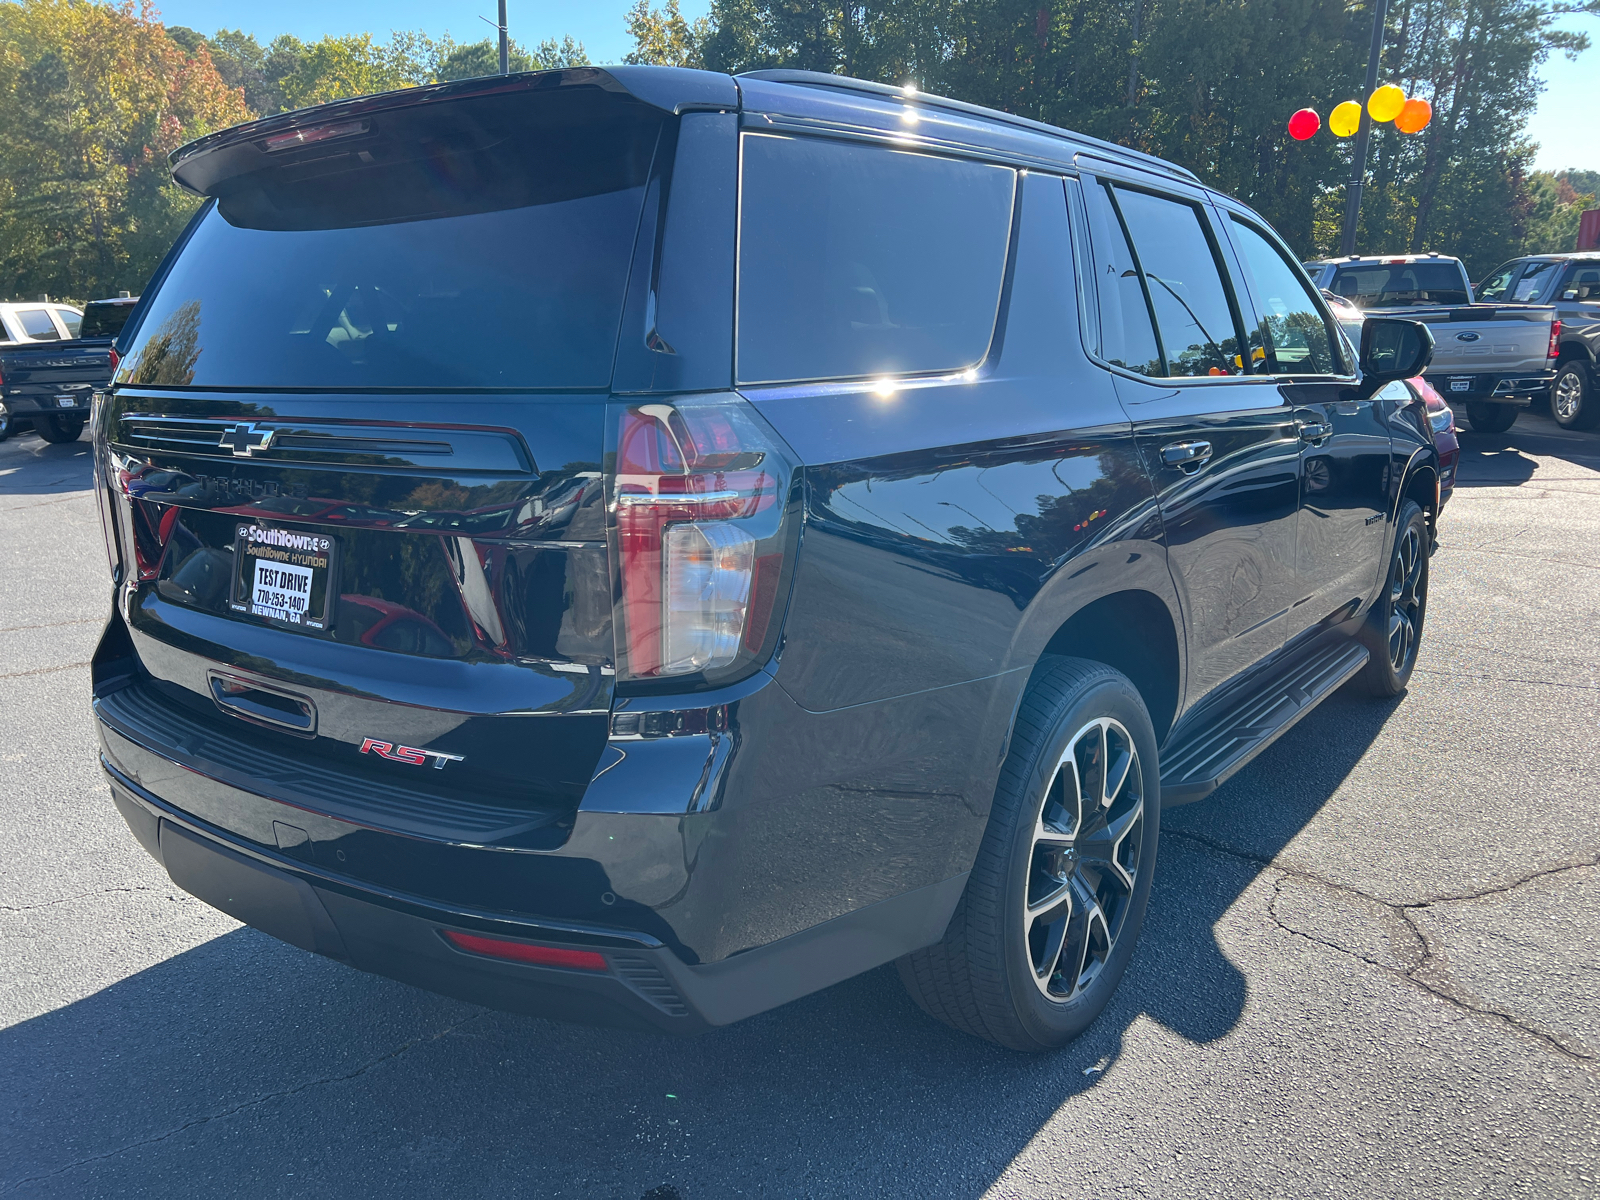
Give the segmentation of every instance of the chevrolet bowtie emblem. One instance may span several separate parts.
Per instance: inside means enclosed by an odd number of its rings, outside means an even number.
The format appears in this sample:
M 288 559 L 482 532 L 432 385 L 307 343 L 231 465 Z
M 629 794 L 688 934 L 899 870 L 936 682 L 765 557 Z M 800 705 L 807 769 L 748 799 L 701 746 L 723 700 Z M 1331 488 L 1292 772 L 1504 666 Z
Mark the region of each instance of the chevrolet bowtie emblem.
M 224 431 L 219 441 L 219 447 L 229 449 L 235 457 L 249 457 L 260 451 L 269 449 L 277 430 L 272 428 L 263 428 L 248 422 L 234 425 Z

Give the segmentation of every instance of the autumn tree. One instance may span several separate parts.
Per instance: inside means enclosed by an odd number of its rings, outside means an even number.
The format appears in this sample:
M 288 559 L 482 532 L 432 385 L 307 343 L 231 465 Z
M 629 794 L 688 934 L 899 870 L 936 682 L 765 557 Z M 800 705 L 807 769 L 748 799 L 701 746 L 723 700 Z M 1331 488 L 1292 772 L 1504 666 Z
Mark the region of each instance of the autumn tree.
M 191 57 L 154 18 L 153 9 L 75 0 L 17 0 L 0 4 L 0 281 L 0 288 L 15 295 L 58 294 L 82 299 L 139 289 L 194 209 L 195 201 L 171 182 L 166 157 L 177 146 L 210 131 L 248 118 L 242 93 L 224 83 L 203 47 Z

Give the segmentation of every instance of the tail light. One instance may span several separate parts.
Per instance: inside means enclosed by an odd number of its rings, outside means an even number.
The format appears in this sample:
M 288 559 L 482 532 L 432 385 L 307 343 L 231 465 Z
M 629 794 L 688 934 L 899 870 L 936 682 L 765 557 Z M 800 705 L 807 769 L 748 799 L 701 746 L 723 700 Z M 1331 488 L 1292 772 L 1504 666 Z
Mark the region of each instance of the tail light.
M 798 531 L 795 457 L 746 401 L 731 394 L 629 406 L 616 410 L 611 500 L 616 544 L 619 677 L 638 679 L 697 676 L 707 684 L 730 682 L 766 659 L 776 639 L 780 600 L 786 589 L 789 551 Z
M 113 346 L 109 351 L 110 369 L 114 375 L 120 365 L 121 357 Z
M 1558 319 L 1551 322 L 1549 342 L 1546 356 L 1551 359 L 1556 359 L 1559 355 L 1559 342 L 1563 323 Z

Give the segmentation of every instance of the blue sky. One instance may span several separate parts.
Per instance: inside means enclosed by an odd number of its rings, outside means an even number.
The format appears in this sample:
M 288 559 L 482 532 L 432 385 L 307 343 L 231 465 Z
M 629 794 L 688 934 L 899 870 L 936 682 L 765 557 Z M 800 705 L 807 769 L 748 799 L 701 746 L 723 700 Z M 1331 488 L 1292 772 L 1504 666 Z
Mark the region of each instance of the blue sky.
M 335 5 L 322 0 L 278 0 L 268 5 L 255 0 L 166 0 L 159 5 L 164 21 L 209 33 L 220 27 L 241 28 L 265 41 L 284 31 L 310 41 L 325 35 L 368 31 L 383 40 L 390 29 L 421 29 L 435 36 L 448 32 L 459 41 L 477 41 L 493 31 L 479 16 L 495 19 L 498 0 L 358 0 Z M 1600 138 L 1594 134 L 1593 116 L 1600 99 L 1600 17 L 1576 16 L 1564 19 L 1563 27 L 1587 31 L 1597 46 L 1574 63 L 1555 56 L 1540 72 L 1547 86 L 1528 131 L 1542 146 L 1535 165 L 1546 170 L 1570 167 L 1600 170 Z M 617 62 L 632 47 L 623 22 L 631 0 L 508 0 L 508 22 L 513 38 L 526 44 L 567 34 L 583 42 L 592 62 Z M 681 0 L 681 10 L 689 19 L 705 14 L 710 0 Z

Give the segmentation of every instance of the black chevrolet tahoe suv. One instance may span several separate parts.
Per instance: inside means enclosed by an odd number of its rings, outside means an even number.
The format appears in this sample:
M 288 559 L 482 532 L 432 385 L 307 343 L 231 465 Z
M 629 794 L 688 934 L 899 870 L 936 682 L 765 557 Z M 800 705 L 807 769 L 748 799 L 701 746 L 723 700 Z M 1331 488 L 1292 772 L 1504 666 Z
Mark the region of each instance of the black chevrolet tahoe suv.
M 820 74 L 576 68 L 423 87 L 280 115 L 203 138 L 174 154 L 175 180 L 207 200 L 141 300 L 95 426 L 96 476 L 114 582 L 113 612 L 92 664 L 101 757 L 120 814 L 182 889 L 291 944 L 456 997 L 559 1018 L 692 1031 L 733 1022 L 893 960 L 921 1007 L 957 1028 L 1022 1050 L 1058 1047 L 1097 1016 L 1125 970 L 1147 910 L 1162 807 L 1202 798 L 1348 679 L 1396 695 L 1413 669 L 1426 608 L 1438 461 L 1423 407 L 1399 381 L 1424 369 L 1432 339 L 1407 320 L 1368 320 L 1358 361 L 1293 257 L 1260 217 L 1166 162 L 1042 125 L 915 92 Z

